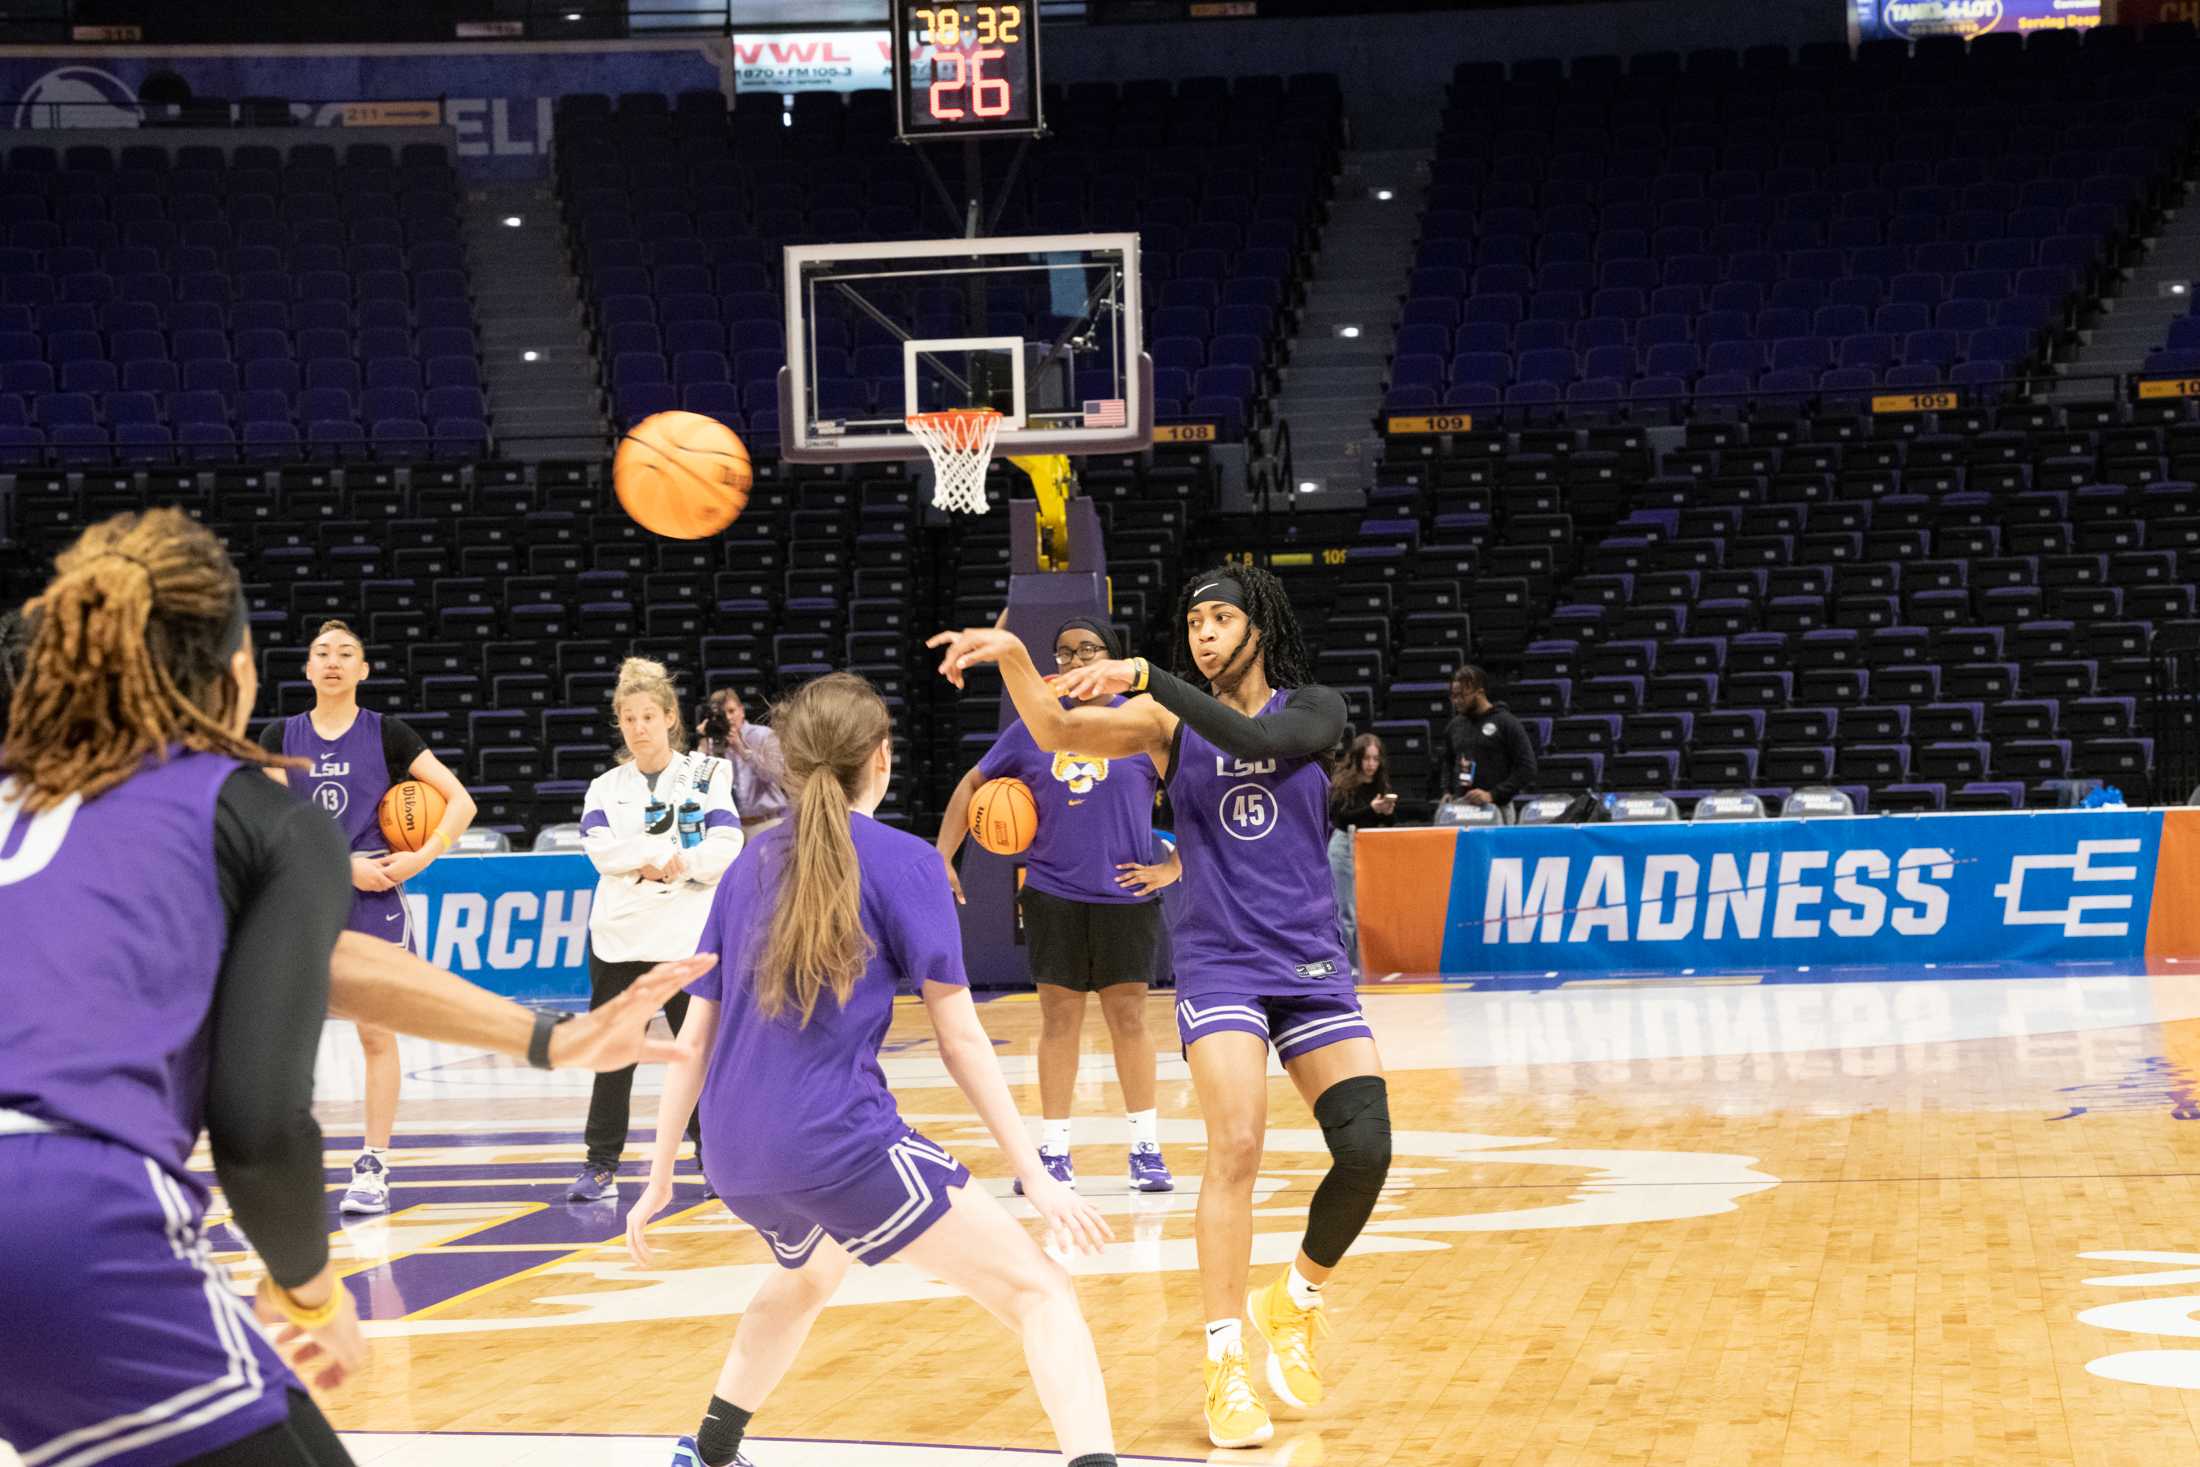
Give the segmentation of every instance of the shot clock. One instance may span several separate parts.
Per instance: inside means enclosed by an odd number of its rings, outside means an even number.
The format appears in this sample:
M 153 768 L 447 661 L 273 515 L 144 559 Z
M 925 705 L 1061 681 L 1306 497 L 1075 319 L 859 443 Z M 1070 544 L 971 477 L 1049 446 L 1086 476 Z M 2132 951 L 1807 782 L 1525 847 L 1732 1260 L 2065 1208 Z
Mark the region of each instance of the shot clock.
M 1042 133 L 1037 0 L 1020 3 L 955 3 L 951 0 L 892 0 L 895 37 L 893 72 L 900 136 L 908 142 Z

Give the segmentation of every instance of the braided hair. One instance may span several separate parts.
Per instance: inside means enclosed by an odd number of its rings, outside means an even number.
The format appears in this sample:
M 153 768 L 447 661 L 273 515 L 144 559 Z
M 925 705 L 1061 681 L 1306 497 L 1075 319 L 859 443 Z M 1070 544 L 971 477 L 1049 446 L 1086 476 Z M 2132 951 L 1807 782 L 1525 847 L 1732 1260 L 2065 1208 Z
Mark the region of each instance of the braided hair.
M 1261 631 L 1260 657 L 1270 686 L 1281 690 L 1312 684 L 1311 659 L 1296 615 L 1281 583 L 1270 571 L 1257 566 L 1231 564 L 1205 571 L 1185 581 L 1175 616 L 1173 672 L 1198 687 L 1209 686 L 1192 657 L 1188 623 L 1194 589 L 1224 577 L 1234 580 L 1244 589 L 1248 622 Z
M 238 574 L 212 533 L 176 508 L 120 514 L 88 529 L 57 558 L 53 581 L 23 609 L 31 633 L 10 707 L 0 759 L 32 812 L 51 808 L 73 796 L 91 798 L 117 786 L 171 746 L 222 754 L 258 767 L 284 763 L 231 731 L 240 691 L 228 674 L 242 612 Z

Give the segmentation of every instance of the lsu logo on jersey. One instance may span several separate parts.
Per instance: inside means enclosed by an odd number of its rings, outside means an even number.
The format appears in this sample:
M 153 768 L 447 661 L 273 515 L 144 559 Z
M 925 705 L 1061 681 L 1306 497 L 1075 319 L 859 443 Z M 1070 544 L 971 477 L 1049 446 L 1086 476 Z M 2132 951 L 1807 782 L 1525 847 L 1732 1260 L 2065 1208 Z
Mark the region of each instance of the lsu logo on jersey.
M 1108 778 L 1110 760 L 1094 759 L 1067 752 L 1059 752 L 1054 755 L 1051 770 L 1052 778 L 1066 785 L 1073 794 L 1088 795 L 1096 785 Z
M 1254 761 L 1232 758 L 1218 753 L 1215 760 L 1217 777 L 1230 778 L 1240 778 L 1276 773 L 1279 762 L 1273 759 Z

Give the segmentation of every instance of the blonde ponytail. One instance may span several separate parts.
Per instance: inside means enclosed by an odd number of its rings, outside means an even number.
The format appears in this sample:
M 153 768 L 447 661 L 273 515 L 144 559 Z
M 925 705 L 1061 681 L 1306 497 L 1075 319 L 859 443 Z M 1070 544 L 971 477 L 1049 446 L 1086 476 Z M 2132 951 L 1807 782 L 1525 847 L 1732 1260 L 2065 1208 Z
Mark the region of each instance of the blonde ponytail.
M 852 801 L 861 793 L 873 754 L 890 735 L 890 718 L 883 700 L 865 679 L 838 672 L 805 685 L 773 712 L 772 723 L 785 760 L 789 788 L 796 802 L 789 859 L 781 875 L 774 912 L 754 968 L 753 984 L 760 1013 L 774 1019 L 792 1007 L 806 1026 L 826 990 L 844 1007 L 874 950 L 861 925 L 860 875 L 849 823 Z

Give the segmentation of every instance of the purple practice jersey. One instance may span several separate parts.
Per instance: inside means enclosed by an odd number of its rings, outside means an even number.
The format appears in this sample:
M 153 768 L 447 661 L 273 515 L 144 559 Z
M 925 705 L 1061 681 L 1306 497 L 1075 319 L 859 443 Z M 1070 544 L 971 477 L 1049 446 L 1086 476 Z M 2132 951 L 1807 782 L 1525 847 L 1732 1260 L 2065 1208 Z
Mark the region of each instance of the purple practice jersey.
M 688 993 L 722 1004 L 699 1105 L 712 1182 L 723 1196 L 754 1196 L 804 1191 L 842 1181 L 882 1159 L 906 1133 L 878 1060 L 899 985 L 931 981 L 966 986 L 956 908 L 938 852 L 931 843 L 854 813 L 850 825 L 859 868 L 861 925 L 875 949 L 844 1010 L 828 991 L 805 1028 L 794 1011 L 768 1021 L 754 1006 L 753 961 L 767 934 L 795 827 L 785 823 L 753 839 L 721 881 L 698 950 L 718 952 L 721 965 L 689 986 Z
M 378 822 L 378 804 L 393 782 L 386 753 L 382 714 L 361 708 L 349 730 L 334 740 L 326 739 L 314 728 L 310 713 L 295 714 L 282 724 L 281 754 L 312 761 L 309 772 L 290 771 L 291 784 L 338 822 L 354 854 L 385 855 L 389 848 Z
M 1154 844 L 1152 820 L 1159 775 L 1147 755 L 1110 759 L 1041 751 L 1020 719 L 1007 728 L 977 766 L 982 778 L 1014 777 L 1032 790 L 1038 814 L 1035 835 L 1024 859 L 1028 888 L 1077 902 L 1133 904 L 1148 900 L 1116 884 L 1118 864 L 1149 862 Z M 1127 700 L 1117 696 L 1108 706 L 1118 706 Z
M 1182 722 L 1168 779 L 1183 867 L 1183 898 L 1174 909 L 1171 935 L 1177 990 L 1184 997 L 1212 991 L 1279 997 L 1350 989 L 1350 968 L 1341 941 L 1332 875 L 1327 862 L 1329 778 L 1318 756 L 1246 761 L 1224 753 Z M 1280 709 L 1288 694 L 1278 690 L 1260 714 Z
M 228 934 L 214 858 L 215 810 L 223 784 L 240 765 L 227 757 L 187 753 L 147 768 L 92 801 L 74 800 L 34 816 L 0 793 L 0 933 L 5 933 L 5 955 L 0 957 L 0 1110 L 14 1110 L 59 1128 L 108 1138 L 153 1160 L 204 1203 L 207 1191 L 186 1165 L 202 1124 L 210 1041 L 208 1019 Z

